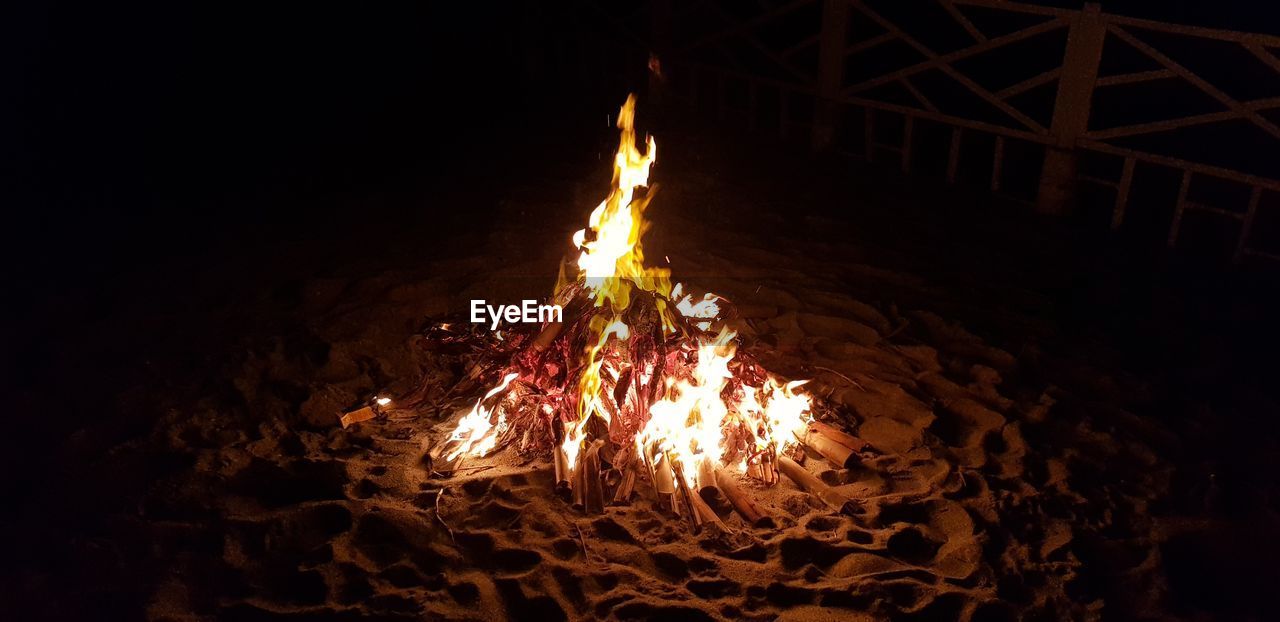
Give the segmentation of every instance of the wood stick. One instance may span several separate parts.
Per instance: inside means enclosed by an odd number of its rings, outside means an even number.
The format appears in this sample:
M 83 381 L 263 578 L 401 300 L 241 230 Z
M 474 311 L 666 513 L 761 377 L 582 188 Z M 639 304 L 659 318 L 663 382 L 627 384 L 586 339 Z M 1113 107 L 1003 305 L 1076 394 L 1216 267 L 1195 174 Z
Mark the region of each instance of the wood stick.
M 816 421 L 812 421 L 809 426 L 809 433 L 817 433 L 831 440 L 850 448 L 855 452 L 861 452 L 869 448 L 869 444 L 864 440 L 849 434 L 831 425 Z
M 776 455 L 770 452 L 763 455 L 760 467 L 761 475 L 761 481 L 768 486 L 772 486 L 777 484 L 779 480 L 779 475 L 776 463 Z
M 532 341 L 530 347 L 535 351 L 540 352 L 545 351 L 558 336 L 563 329 L 563 322 L 549 322 Z
M 703 524 L 709 523 L 713 523 L 717 525 L 723 530 L 727 530 L 724 524 L 712 508 L 698 495 L 689 495 L 691 505 L 695 513 L 700 515 Z
M 586 488 L 584 480 L 585 467 L 585 461 L 581 454 L 573 468 L 571 489 L 572 489 L 573 506 L 577 509 L 585 510 L 586 506 Z
M 656 456 L 653 464 L 654 470 L 654 484 L 659 503 L 667 506 L 677 516 L 681 515 L 680 504 L 676 496 L 676 487 L 668 455 L 664 452 Z
M 435 474 L 443 476 L 451 475 L 455 471 L 461 466 L 466 457 L 466 453 L 461 453 L 451 460 L 446 459 L 446 456 L 454 451 L 462 442 L 450 440 L 433 448 L 427 455 L 430 460 L 430 471 Z
M 553 448 L 553 460 L 555 476 L 555 482 L 554 491 L 564 499 L 570 494 L 570 471 L 567 461 L 567 457 L 562 446 L 558 444 Z
M 698 463 L 697 477 L 698 489 L 698 493 L 704 501 L 709 503 L 718 502 L 722 497 L 721 491 L 717 486 L 717 481 L 715 475 L 715 469 L 711 462 L 710 458 L 704 456 Z
M 684 476 L 682 465 L 678 462 L 672 461 L 669 454 L 666 454 L 666 459 L 671 465 L 673 474 L 679 496 L 685 508 L 696 533 L 700 529 L 704 521 L 704 517 L 695 504 L 695 496 L 689 488 Z
M 738 484 L 734 475 L 722 469 L 715 472 L 716 483 L 736 512 L 749 524 L 756 526 L 766 526 L 772 524 L 772 519 L 767 516 L 753 499 L 746 494 Z
M 622 474 L 622 477 L 613 499 L 613 504 L 624 504 L 628 502 L 633 493 L 636 477 L 636 472 L 633 465 L 629 465 Z
M 860 459 L 853 449 L 833 440 L 811 428 L 804 440 L 804 444 L 808 447 L 815 450 L 834 466 L 845 469 L 852 468 L 860 463 Z
M 799 486 L 817 497 L 829 506 L 845 514 L 854 515 L 860 513 L 860 506 L 850 498 L 824 483 L 819 479 L 793 460 L 785 456 L 779 456 L 778 465 L 780 471 Z
M 601 479 L 601 468 L 600 449 L 604 444 L 604 440 L 596 440 L 587 451 L 580 466 L 583 473 L 582 480 L 585 489 L 583 493 L 584 506 L 585 512 L 596 514 L 603 513 L 605 505 L 603 487 Z

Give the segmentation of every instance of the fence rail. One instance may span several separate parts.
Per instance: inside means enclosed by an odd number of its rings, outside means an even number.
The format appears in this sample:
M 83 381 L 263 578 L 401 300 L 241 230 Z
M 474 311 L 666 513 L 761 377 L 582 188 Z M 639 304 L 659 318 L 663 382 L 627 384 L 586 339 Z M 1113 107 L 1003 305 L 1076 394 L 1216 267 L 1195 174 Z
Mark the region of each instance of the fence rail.
M 968 41 L 962 45 L 933 43 L 917 23 L 885 16 L 868 0 L 791 0 L 741 16 L 742 6 L 710 0 L 673 5 L 671 0 L 649 0 L 646 7 L 653 25 L 650 44 L 668 66 L 680 66 L 688 76 L 683 95 L 696 100 L 711 90 L 712 106 L 721 117 L 729 107 L 725 91 L 730 82 L 747 87 L 744 113 L 753 128 L 761 121 L 760 97 L 768 92 L 777 103 L 776 129 L 782 136 L 795 136 L 798 128 L 806 129 L 814 149 L 837 149 L 837 131 L 851 108 L 863 110 L 863 145 L 852 153 L 871 161 L 884 151 L 896 153 L 903 172 L 912 172 L 916 124 L 920 119 L 951 128 L 944 177 L 955 183 L 962 160 L 974 157 L 964 138 L 971 133 L 991 137 L 989 188 L 1002 190 L 1007 141 L 1019 141 L 1043 150 L 1034 204 L 1046 214 L 1069 211 L 1082 183 L 1108 189 L 1116 195 L 1109 224 L 1115 230 L 1125 225 L 1137 166 L 1171 169 L 1181 174 L 1166 241 L 1176 248 L 1188 211 L 1222 218 L 1238 226 L 1233 254 L 1235 261 L 1252 256 L 1280 259 L 1280 252 L 1257 247 L 1250 236 L 1269 195 L 1280 194 L 1275 171 L 1250 171 L 1194 154 L 1190 156 L 1140 144 L 1141 140 L 1184 130 L 1233 124 L 1236 131 L 1245 126 L 1269 153 L 1280 153 L 1280 127 L 1266 113 L 1280 108 L 1280 37 L 1174 24 L 1103 13 L 1096 3 L 1071 10 L 1002 0 L 921 0 Z M 1165 118 L 1128 119 L 1098 127 L 1109 115 L 1094 102 L 1096 94 L 1181 84 L 1218 108 Z M 1265 83 L 1275 82 L 1274 95 L 1246 97 L 1178 61 L 1179 45 L 1220 45 L 1253 59 Z M 980 75 L 964 63 L 996 58 L 1019 45 L 1047 43 L 1060 51 L 1039 56 L 1060 61 L 1023 76 L 1012 70 Z M 1211 206 L 1191 200 L 1192 190 L 1203 178 L 1242 186 L 1249 198 L 1244 206 Z M 874 74 L 850 79 L 851 70 L 868 66 L 863 59 L 888 49 L 915 56 Z M 971 95 L 985 108 L 956 110 L 948 98 L 929 94 L 939 78 Z M 1119 162 L 1116 178 L 1094 176 L 1080 172 L 1081 156 L 1109 158 Z M 880 115 L 899 116 L 903 130 L 895 143 L 880 142 L 877 131 Z M 1105 61 L 1127 54 L 1149 65 L 1105 72 Z M 1055 88 L 1048 117 L 1033 110 L 1028 95 L 1045 95 Z M 707 27 L 675 36 L 671 26 L 698 21 Z M 994 26 L 992 16 L 1021 18 L 1020 26 Z M 807 120 L 796 119 L 797 105 L 813 108 Z M 937 34 L 938 23 L 922 29 Z

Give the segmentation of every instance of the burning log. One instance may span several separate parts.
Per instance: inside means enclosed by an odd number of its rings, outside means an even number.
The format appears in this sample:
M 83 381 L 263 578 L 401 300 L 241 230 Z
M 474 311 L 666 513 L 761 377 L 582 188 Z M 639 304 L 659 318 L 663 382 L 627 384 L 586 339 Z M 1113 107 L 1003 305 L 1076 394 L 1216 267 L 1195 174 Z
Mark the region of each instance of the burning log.
M 733 475 L 724 470 L 716 470 L 715 479 L 719 489 L 729 501 L 734 510 L 748 523 L 754 526 L 766 526 L 772 523 L 772 519 L 767 516 L 759 507 L 754 500 L 745 493 L 737 483 Z
M 860 507 L 855 501 L 826 484 L 809 472 L 802 466 L 786 456 L 780 456 L 778 460 L 779 470 L 801 488 L 811 493 L 832 508 L 846 514 L 853 515 L 860 513 Z

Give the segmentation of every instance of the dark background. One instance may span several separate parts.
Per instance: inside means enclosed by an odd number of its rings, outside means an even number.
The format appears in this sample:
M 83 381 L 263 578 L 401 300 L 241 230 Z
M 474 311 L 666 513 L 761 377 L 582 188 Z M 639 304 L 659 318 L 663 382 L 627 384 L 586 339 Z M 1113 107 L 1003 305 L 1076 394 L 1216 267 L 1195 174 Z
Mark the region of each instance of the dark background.
M 282 217 L 295 229 L 325 215 L 324 195 L 345 186 L 375 183 L 381 177 L 406 171 L 446 178 L 448 169 L 472 165 L 477 157 L 502 156 L 484 149 L 531 132 L 559 132 L 587 111 L 608 110 L 603 101 L 617 94 L 561 76 L 580 22 L 597 17 L 587 3 L 451 3 L 429 2 L 351 3 L 89 3 L 64 1 L 19 5 L 5 21 L 3 124 L 0 128 L 8 212 L 6 253 L 20 288 L 30 296 L 69 285 L 61 279 L 101 276 L 129 263 L 150 262 L 225 234 L 239 237 Z M 1169 2 L 1124 0 L 1102 4 L 1110 12 L 1251 31 L 1280 31 L 1275 7 L 1259 2 Z M 282 192 L 300 199 L 316 199 L 312 205 L 256 199 Z M 1043 3 L 1077 7 L 1079 2 L 1055 1 Z
M 589 156 L 608 135 L 607 118 L 644 68 L 628 66 L 609 82 L 608 60 L 583 41 L 583 32 L 641 49 L 601 24 L 591 3 L 490 2 L 264 3 L 95 3 L 63 1 L 13 6 L 3 20 L 0 127 L 5 243 L 4 384 L 15 388 L 15 431 L 6 443 L 5 463 L 19 465 L 87 418 L 110 415 L 99 401 L 113 372 L 141 344 L 120 339 L 114 350 L 71 367 L 49 353 L 75 326 L 134 305 L 200 304 L 201 276 L 233 255 L 256 271 L 253 257 L 299 240 L 328 241 L 325 257 L 295 256 L 294 261 L 338 260 L 379 229 L 414 229 L 425 247 L 447 237 L 459 220 L 475 225 L 523 172 L 556 159 Z M 1255 2 L 1164 2 L 1145 0 L 1103 3 L 1109 12 L 1251 31 L 1280 31 L 1275 7 Z M 59 416 L 31 413 L 50 392 L 57 393 Z M 145 284 L 143 291 L 123 289 L 124 282 Z M 169 327 L 139 327 L 161 334 Z

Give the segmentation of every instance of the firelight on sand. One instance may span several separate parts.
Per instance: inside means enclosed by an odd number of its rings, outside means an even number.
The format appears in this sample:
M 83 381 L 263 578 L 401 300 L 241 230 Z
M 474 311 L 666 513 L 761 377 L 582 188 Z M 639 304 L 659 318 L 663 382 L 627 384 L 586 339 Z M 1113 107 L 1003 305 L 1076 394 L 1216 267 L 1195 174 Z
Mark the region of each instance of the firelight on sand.
M 577 292 L 585 293 L 591 315 L 585 325 L 585 347 L 570 368 L 580 370 L 564 389 L 577 391 L 556 416 L 564 427 L 558 449 L 568 470 L 577 468 L 591 430 L 607 430 L 617 448 L 634 447 L 635 459 L 649 467 L 651 475 L 670 480 L 653 469 L 671 469 L 689 486 L 714 486 L 714 470 L 733 466 L 752 474 L 748 465 L 775 464 L 779 455 L 798 444 L 812 418 L 810 397 L 795 391 L 804 381 L 783 383 L 754 364 L 737 361 L 737 335 L 721 318 L 723 298 L 709 292 L 697 298 L 681 284 L 671 285 L 669 269 L 645 266 L 641 238 L 648 226 L 643 216 L 657 189 L 649 185 L 649 174 L 656 158 L 656 142 L 649 136 L 643 152 L 638 149 L 634 128 L 635 98 L 629 96 L 618 116 L 620 139 L 609 194 L 590 214 L 589 226 L 573 234 L 577 273 L 571 280 L 562 270 L 554 298 L 563 303 Z M 518 408 L 519 396 L 504 404 L 518 390 L 499 397 L 494 405 L 485 407 L 489 399 L 507 391 L 519 373 L 509 373 L 460 420 L 450 439 L 449 460 L 461 455 L 482 456 L 491 452 L 508 424 L 503 408 Z M 672 352 L 656 361 L 640 359 L 628 319 L 638 315 L 632 305 L 641 296 L 657 315 L 657 338 Z M 620 429 L 631 437 L 618 438 Z

